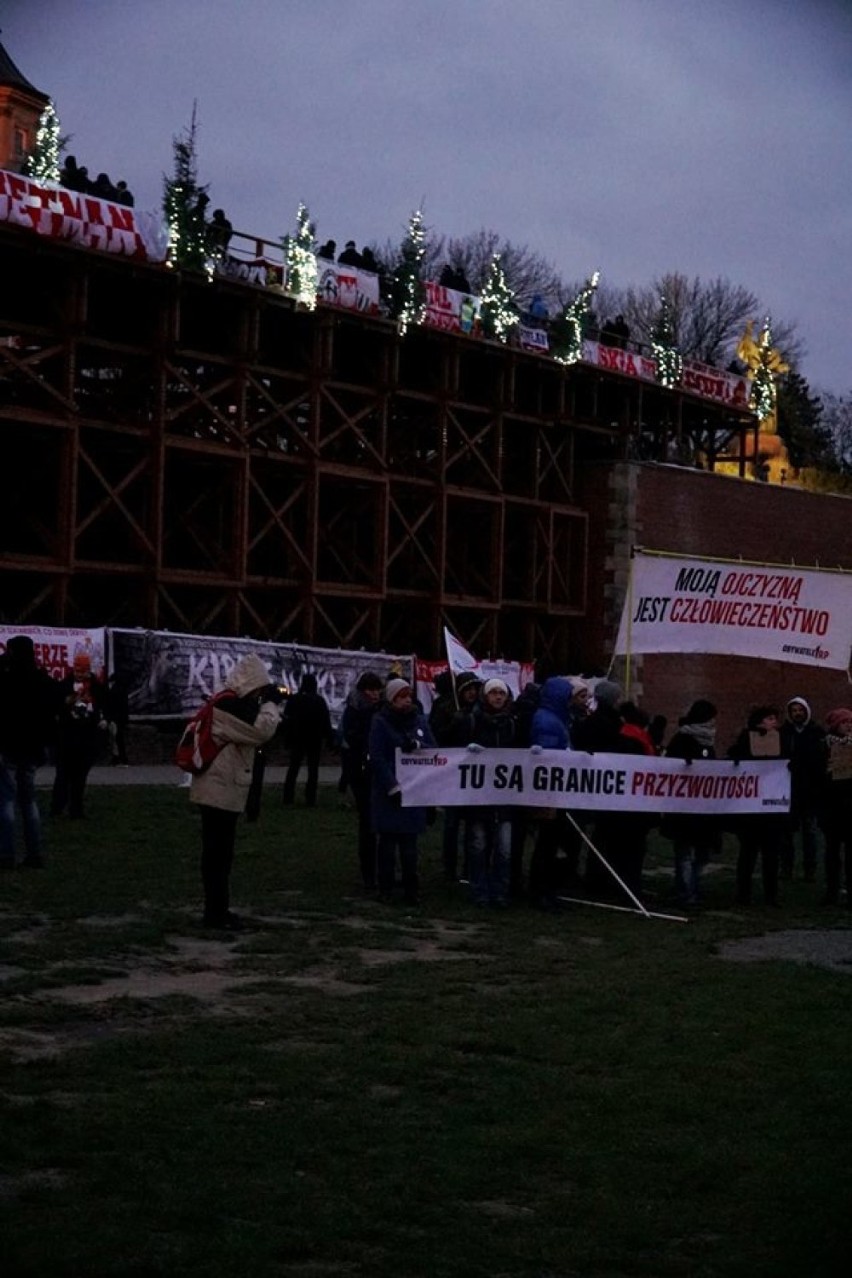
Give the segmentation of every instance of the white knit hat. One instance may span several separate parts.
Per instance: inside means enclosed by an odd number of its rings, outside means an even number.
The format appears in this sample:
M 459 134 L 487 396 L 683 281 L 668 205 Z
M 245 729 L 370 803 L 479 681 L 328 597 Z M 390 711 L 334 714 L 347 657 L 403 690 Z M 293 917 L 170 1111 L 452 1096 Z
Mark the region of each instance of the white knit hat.
M 491 678 L 485 682 L 482 691 L 483 696 L 487 696 L 489 692 L 496 691 L 501 691 L 508 695 L 509 691 L 508 685 L 502 680 L 498 678 Z
M 387 684 L 385 690 L 385 696 L 388 702 L 392 704 L 398 695 L 405 690 L 411 691 L 411 686 L 406 680 L 399 678 L 393 678 Z

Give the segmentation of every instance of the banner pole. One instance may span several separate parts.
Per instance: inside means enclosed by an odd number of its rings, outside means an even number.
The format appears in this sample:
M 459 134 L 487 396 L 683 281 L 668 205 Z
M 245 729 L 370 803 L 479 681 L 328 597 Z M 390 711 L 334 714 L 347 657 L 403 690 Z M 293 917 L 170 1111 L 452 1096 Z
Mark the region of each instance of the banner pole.
M 589 900 L 584 898 L 576 898 L 559 895 L 558 900 L 568 903 L 573 903 L 620 912 L 624 912 L 633 915 L 639 913 L 636 909 L 603 902 Z M 686 916 L 668 914 L 650 911 L 645 911 L 646 917 L 686 923 L 690 921 Z
M 596 846 L 588 837 L 570 812 L 566 810 L 565 815 L 587 846 L 633 902 L 637 911 L 642 913 L 646 917 L 650 917 L 650 913 L 610 864 Z

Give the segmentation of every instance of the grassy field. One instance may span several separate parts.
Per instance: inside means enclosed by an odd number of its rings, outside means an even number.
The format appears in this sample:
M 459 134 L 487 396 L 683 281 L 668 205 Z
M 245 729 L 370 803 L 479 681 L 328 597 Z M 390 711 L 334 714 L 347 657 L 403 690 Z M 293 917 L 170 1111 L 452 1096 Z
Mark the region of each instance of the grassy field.
M 352 814 L 327 790 L 319 810 L 281 809 L 269 794 L 260 824 L 241 828 L 233 883 L 235 908 L 252 918 L 251 930 L 222 942 L 198 927 L 197 826 L 185 793 L 172 788 L 93 791 L 88 822 L 52 826 L 48 870 L 7 872 L 0 879 L 0 1273 L 4 1278 L 283 1275 L 395 1278 L 739 1278 L 825 1278 L 850 1272 L 851 938 L 847 911 L 819 910 L 819 887 L 793 882 L 780 910 L 734 910 L 731 855 L 707 878 L 707 909 L 685 926 L 576 906 L 555 917 L 518 907 L 502 913 L 477 911 L 440 878 L 437 828 L 425 842 L 421 908 L 383 907 L 358 891 Z M 653 843 L 647 884 L 670 911 L 669 844 Z M 841 954 L 834 969 L 787 959 L 801 930 L 814 951 L 831 941 Z M 765 934 L 778 957 L 741 963 L 726 956 Z

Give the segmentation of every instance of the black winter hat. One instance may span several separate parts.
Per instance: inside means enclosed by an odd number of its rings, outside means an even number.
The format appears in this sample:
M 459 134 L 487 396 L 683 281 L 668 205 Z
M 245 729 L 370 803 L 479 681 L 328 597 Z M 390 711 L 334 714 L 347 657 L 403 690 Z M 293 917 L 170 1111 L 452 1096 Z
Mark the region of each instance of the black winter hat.
M 693 702 L 682 721 L 683 724 L 704 724 L 709 722 L 717 717 L 717 708 L 711 701 L 704 699 L 700 699 Z
M 460 692 L 469 687 L 474 686 L 479 687 L 483 681 L 472 671 L 466 671 L 457 676 L 456 683 L 456 690 Z

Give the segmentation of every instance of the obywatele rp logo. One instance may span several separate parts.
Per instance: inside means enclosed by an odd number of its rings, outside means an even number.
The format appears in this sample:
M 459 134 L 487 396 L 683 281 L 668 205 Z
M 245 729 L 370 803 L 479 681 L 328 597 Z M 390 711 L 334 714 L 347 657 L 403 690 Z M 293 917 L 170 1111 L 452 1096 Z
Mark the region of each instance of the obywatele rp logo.
M 448 758 L 437 753 L 433 755 L 424 755 L 419 753 L 417 754 L 406 754 L 401 756 L 400 763 L 404 766 L 416 766 L 439 767 L 446 766 L 448 762 Z

